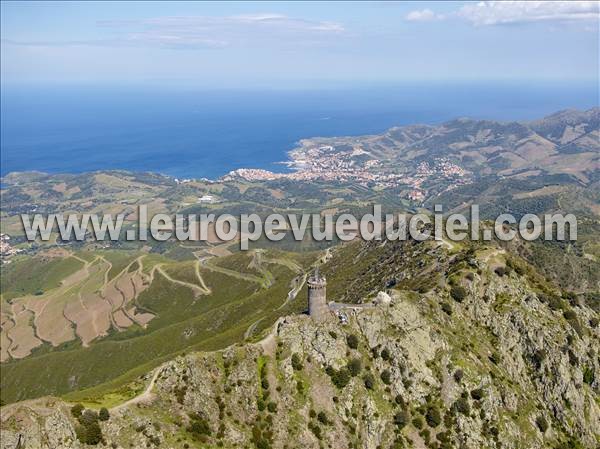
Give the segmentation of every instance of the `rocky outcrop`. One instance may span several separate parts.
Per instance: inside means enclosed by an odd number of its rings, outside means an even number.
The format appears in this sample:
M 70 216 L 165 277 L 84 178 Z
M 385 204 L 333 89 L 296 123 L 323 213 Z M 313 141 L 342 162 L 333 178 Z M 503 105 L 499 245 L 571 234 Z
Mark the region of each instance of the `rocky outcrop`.
M 232 346 L 222 351 L 181 356 L 158 367 L 151 399 L 113 410 L 109 420 L 101 423 L 105 445 L 118 448 L 183 447 L 334 448 L 496 448 L 597 447 L 600 434 L 598 328 L 596 311 L 551 295 L 525 275 L 496 269 L 504 262 L 502 253 L 481 256 L 478 262 L 453 266 L 447 284 L 426 293 L 390 289 L 389 298 L 373 306 L 343 310 L 348 322 L 343 325 L 334 315 L 320 324 L 303 315 L 281 318 L 262 342 Z M 20 435 L 22 448 L 77 448 L 76 423 L 67 405 L 53 398 L 6 406 L 2 411 L 2 449 L 17 448 Z

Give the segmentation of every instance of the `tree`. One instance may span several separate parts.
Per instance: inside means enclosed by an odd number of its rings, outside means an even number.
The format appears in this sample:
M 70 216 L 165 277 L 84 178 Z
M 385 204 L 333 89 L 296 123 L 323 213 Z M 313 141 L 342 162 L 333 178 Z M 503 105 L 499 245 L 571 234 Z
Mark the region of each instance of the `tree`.
M 482 399 L 484 395 L 484 390 L 480 388 L 479 388 L 472 390 L 470 393 L 472 398 L 477 401 Z
M 104 407 L 102 407 L 99 412 L 98 419 L 101 421 L 107 421 L 109 418 L 110 417 L 108 409 Z
M 327 416 L 325 412 L 322 411 L 318 413 L 317 417 L 318 421 L 322 423 L 324 425 L 328 425 L 329 421 Z
M 388 361 L 390 358 L 390 353 L 388 349 L 386 348 L 384 348 L 381 352 L 381 356 L 383 360 Z
M 427 410 L 425 417 L 427 422 L 430 427 L 434 428 L 438 426 L 441 422 L 441 416 L 439 410 L 435 407 L 429 407 Z
M 343 388 L 349 383 L 350 379 L 351 378 L 350 373 L 347 368 L 343 368 L 338 371 L 336 370 L 335 369 L 332 378 L 332 380 L 335 386 L 339 388 Z
M 347 366 L 349 372 L 352 377 L 355 377 L 359 375 L 362 369 L 362 365 L 360 359 L 356 358 L 350 361 Z
M 82 404 L 78 403 L 71 407 L 71 413 L 75 418 L 79 419 L 84 409 L 84 407 Z
M 299 371 L 301 371 L 303 368 L 302 360 L 301 360 L 300 356 L 296 353 L 295 352 L 292 356 L 291 361 L 292 366 L 294 370 Z
M 92 410 L 88 409 L 86 409 L 81 415 L 79 419 L 80 423 L 85 426 L 88 426 L 94 423 L 97 423 L 98 419 L 98 414 Z
M 453 299 L 458 302 L 462 302 L 467 295 L 467 292 L 465 288 L 461 286 L 457 285 L 453 286 L 450 291 L 450 294 Z
M 352 349 L 357 349 L 358 347 L 358 339 L 355 334 L 351 334 L 346 337 L 347 345 Z
M 87 426 L 86 427 L 86 439 L 85 443 L 92 445 L 96 445 L 101 442 L 103 437 L 102 432 L 98 422 L 94 422 Z
M 375 384 L 375 380 L 372 374 L 370 373 L 366 373 L 363 378 L 364 383 L 365 387 L 369 390 L 371 390 L 374 388 Z
M 409 418 L 407 411 L 401 410 L 395 414 L 393 419 L 394 423 L 400 429 L 401 429 L 407 425 Z
M 458 383 L 460 383 L 461 382 L 464 375 L 464 374 L 463 370 L 459 369 L 455 371 L 453 376 L 455 381 Z
M 389 385 L 391 384 L 391 372 L 388 370 L 384 370 L 381 374 L 381 379 L 384 384 Z
M 469 415 L 470 413 L 470 405 L 467 399 L 463 397 L 457 399 L 453 405 L 453 408 L 458 412 L 463 414 L 464 415 Z

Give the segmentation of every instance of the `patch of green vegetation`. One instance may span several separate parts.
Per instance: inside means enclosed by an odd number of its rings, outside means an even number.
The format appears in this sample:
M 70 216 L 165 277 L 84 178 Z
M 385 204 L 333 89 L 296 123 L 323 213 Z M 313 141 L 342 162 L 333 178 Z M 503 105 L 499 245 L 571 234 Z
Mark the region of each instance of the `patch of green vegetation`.
M 158 273 L 155 274 L 155 282 L 137 299 L 141 308 L 157 314 L 145 330 L 138 329 L 137 333 L 114 333 L 88 347 L 49 353 L 3 364 L 0 383 L 2 398 L 6 403 L 49 394 L 58 395 L 70 393 L 67 397 L 72 400 L 101 401 L 103 396 L 118 390 L 127 383 L 183 350 L 211 350 L 220 349 L 243 339 L 244 333 L 251 324 L 262 318 L 257 327 L 258 333 L 273 323 L 280 316 L 304 310 L 304 301 L 293 301 L 281 307 L 287 295 L 290 283 L 295 274 L 285 267 L 277 264 L 272 270 L 275 282 L 270 288 L 256 290 L 256 286 L 221 274 L 208 271 L 201 273 L 213 290 L 212 294 L 195 298 L 189 288 L 171 283 Z
M 164 270 L 171 278 L 202 287 L 196 274 L 196 261 L 185 261 L 183 262 L 173 263 L 166 265 L 162 267 Z
M 98 251 L 97 254 L 107 260 L 111 264 L 111 268 L 108 273 L 108 279 L 109 281 L 113 279 L 122 271 L 134 260 L 140 255 L 136 253 L 129 251 L 121 251 L 112 250 L 108 251 Z
M 253 258 L 253 254 L 248 252 L 240 252 L 229 256 L 218 258 L 211 261 L 212 264 L 218 266 L 232 270 L 241 273 L 245 273 L 257 276 L 261 276 L 262 274 L 258 268 L 252 264 Z
M 499 313 L 503 313 L 508 310 L 509 310 L 511 301 L 511 297 L 506 293 L 505 292 L 501 292 L 496 295 L 495 300 L 493 306 L 494 310 Z
M 96 445 L 103 441 L 102 431 L 98 422 L 99 420 L 106 421 L 109 417 L 108 412 L 105 408 L 101 416 L 93 410 L 86 409 L 85 410 L 81 404 L 77 404 L 72 407 L 71 411 L 72 415 L 76 418 L 79 424 L 75 428 L 75 432 L 78 440 L 83 443 L 89 445 Z
M 350 372 L 347 367 L 343 367 L 338 370 L 330 366 L 326 367 L 326 372 L 330 377 L 332 382 L 337 388 L 342 389 L 350 382 L 352 376 L 351 376 Z
M 459 285 L 453 285 L 450 291 L 450 295 L 454 300 L 458 302 L 462 302 L 467 295 L 467 290 L 463 287 Z
M 3 298 L 8 300 L 20 296 L 42 292 L 46 292 L 60 286 L 62 280 L 83 267 L 83 262 L 73 257 L 60 258 L 26 257 L 9 264 L 3 264 L 0 269 L 1 271 L 2 283 L 1 289 Z

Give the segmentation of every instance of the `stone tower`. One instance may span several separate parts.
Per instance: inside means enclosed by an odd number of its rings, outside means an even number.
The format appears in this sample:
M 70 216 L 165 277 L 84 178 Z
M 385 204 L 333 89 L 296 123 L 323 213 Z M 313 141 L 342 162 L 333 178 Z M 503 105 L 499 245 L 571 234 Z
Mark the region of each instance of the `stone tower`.
M 308 308 L 309 314 L 314 321 L 321 321 L 325 319 L 329 313 L 329 309 L 326 298 L 326 281 L 325 277 L 320 275 L 318 266 L 314 273 L 308 279 Z

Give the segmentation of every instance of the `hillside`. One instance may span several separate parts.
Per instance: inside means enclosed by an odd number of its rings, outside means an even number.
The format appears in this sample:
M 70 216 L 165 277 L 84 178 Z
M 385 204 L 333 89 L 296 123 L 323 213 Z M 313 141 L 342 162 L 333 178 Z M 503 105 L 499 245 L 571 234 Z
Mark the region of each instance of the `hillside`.
M 106 445 L 114 447 L 231 447 L 238 447 L 423 448 L 595 448 L 598 442 L 600 362 L 596 349 L 600 340 L 599 315 L 593 308 L 593 297 L 561 295 L 523 259 L 495 246 L 457 248 L 451 253 L 430 243 L 380 244 L 353 242 L 333 252 L 333 257 L 323 266 L 336 299 L 369 304 L 384 281 L 392 302 L 352 309 L 349 305 L 339 310 L 348 317 L 346 325 L 334 315 L 319 325 L 308 316 L 295 314 L 282 318 L 255 343 L 237 344 L 216 352 L 198 352 L 177 357 L 136 380 L 140 393 L 148 384 L 148 391 L 127 405 L 112 407 L 108 397 L 88 398 L 83 406 L 94 409 L 108 405 L 110 419 L 98 422 L 86 412 L 79 425 L 67 402 L 47 397 L 2 408 L 2 448 L 12 448 L 20 441 L 23 447 L 82 447 L 77 438 L 94 438 L 84 430 L 99 426 Z M 363 290 L 347 285 L 343 277 L 354 278 L 353 269 L 365 278 Z M 380 269 L 383 277 L 370 276 Z
M 307 446 L 321 447 L 410 447 L 421 447 L 444 428 L 439 447 L 594 447 L 593 421 L 598 418 L 598 315 L 600 311 L 600 109 L 562 111 L 537 121 L 506 123 L 462 118 L 438 125 L 416 125 L 394 128 L 380 135 L 305 139 L 289 158 L 305 162 L 289 175 L 242 171 L 217 180 L 179 180 L 158 174 L 115 171 L 74 174 L 14 173 L 2 178 L 0 221 L 2 235 L 0 302 L 0 356 L 3 441 L 13 449 L 12 429 L 36 438 L 73 440 L 74 424 L 67 408 L 78 402 L 96 409 L 118 407 L 110 421 L 101 423 L 107 441 L 121 447 L 144 447 L 159 438 L 162 446 L 285 447 L 283 433 L 290 432 Z M 439 203 L 447 214 L 465 211 L 479 203 L 484 227 L 499 214 L 575 213 L 578 220 L 578 241 L 446 242 L 326 242 L 260 239 L 246 252 L 238 251 L 239 241 L 221 242 L 211 228 L 209 241 L 62 241 L 55 235 L 48 241 L 25 242 L 20 213 L 124 213 L 126 230 L 136 228 L 137 206 L 147 205 L 151 213 L 280 214 L 360 215 L 372 211 L 372 204 L 381 204 L 385 213 L 430 211 Z M 320 327 L 301 315 L 306 308 L 306 278 L 317 264 L 328 279 L 328 298 L 339 305 L 367 304 L 383 290 L 393 297 L 393 305 L 350 312 L 347 326 L 334 320 Z M 418 418 L 435 404 L 443 418 L 466 390 L 470 412 L 449 418 L 425 431 Z M 276 411 L 257 411 L 259 368 L 267 363 L 271 397 L 278 397 Z M 329 364 L 337 370 L 356 357 L 362 369 L 343 389 L 334 386 L 325 370 Z M 190 418 L 211 435 L 195 435 L 207 444 L 196 443 L 187 429 Z M 342 341 L 351 333 L 360 337 L 360 350 L 347 350 Z M 191 375 L 214 379 L 214 383 L 183 388 Z M 265 345 L 256 345 L 281 318 L 286 322 Z M 410 417 L 401 431 L 390 424 L 401 410 Z M 219 431 L 214 405 L 221 404 L 226 435 Z M 363 388 L 367 365 L 373 371 L 373 390 Z M 377 345 L 389 346 L 386 361 L 371 351 Z M 248 382 L 231 386 L 224 378 L 236 373 Z M 156 400 L 147 408 L 137 406 L 139 395 Z M 47 418 L 59 426 L 57 433 L 43 430 Z M 290 371 L 292 351 L 304 369 Z M 223 364 L 223 357 L 238 361 L 240 372 Z M 485 389 L 487 399 L 474 399 L 471 391 Z M 327 425 L 310 414 L 325 411 Z M 461 382 L 451 381 L 458 368 L 464 372 Z M 380 378 L 387 369 L 392 377 L 388 386 Z M 46 447 L 69 447 L 53 440 Z
M 51 257 L 46 253 L 14 262 L 3 268 L 2 325 L 2 365 L 1 392 L 3 401 L 10 402 L 50 394 L 66 394 L 112 381 L 123 376 L 131 378 L 186 349 L 217 349 L 244 339 L 272 324 L 282 314 L 298 311 L 299 303 L 289 300 L 291 290 L 296 296 L 304 285 L 303 274 L 317 255 L 258 251 L 225 255 L 218 258 L 218 264 L 209 259 L 178 262 L 153 254 L 139 254 L 123 251 L 84 251 L 72 253 L 64 251 Z M 125 398 L 134 393 L 125 389 L 121 396 Z

